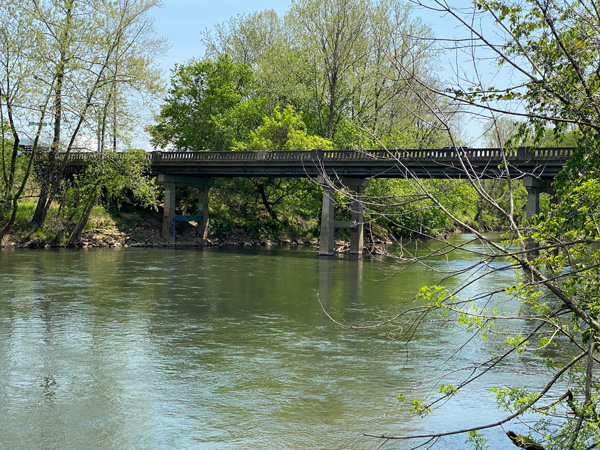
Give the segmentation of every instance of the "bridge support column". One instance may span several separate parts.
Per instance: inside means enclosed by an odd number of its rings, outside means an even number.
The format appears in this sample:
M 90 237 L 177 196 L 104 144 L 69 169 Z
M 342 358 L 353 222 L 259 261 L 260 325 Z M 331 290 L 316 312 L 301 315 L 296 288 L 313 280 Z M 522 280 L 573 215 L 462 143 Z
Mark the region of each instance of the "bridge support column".
M 526 189 L 528 194 L 526 208 L 526 219 L 529 220 L 535 215 L 539 214 L 539 197 L 541 193 L 548 193 L 552 192 L 551 181 L 541 180 L 532 176 L 525 176 L 523 179 L 523 184 Z M 533 258 L 537 257 L 539 253 L 535 243 L 532 239 L 527 239 L 526 244 L 527 252 L 527 256 Z
M 362 255 L 364 244 L 364 226 L 363 203 L 364 192 L 370 180 L 360 179 L 345 179 L 344 184 L 353 191 L 354 196 L 352 204 L 352 210 L 351 221 L 354 225 L 351 229 L 350 254 L 355 255 Z
M 350 254 L 359 256 L 362 255 L 364 244 L 364 219 L 362 202 L 365 189 L 368 185 L 369 181 L 365 179 L 359 179 L 351 178 L 343 179 L 340 188 L 347 187 L 352 191 L 352 206 L 351 221 L 346 222 L 335 220 L 335 186 L 328 180 L 319 175 L 318 182 L 323 187 L 323 198 L 321 218 L 321 229 L 320 238 L 319 255 L 324 256 L 330 256 L 334 254 L 334 232 L 336 228 L 351 228 L 350 250 Z
M 323 187 L 323 197 L 321 219 L 321 227 L 320 236 L 319 255 L 324 256 L 328 256 L 333 255 L 334 251 L 335 209 L 335 201 L 334 196 L 335 192 L 333 186 L 329 185 L 323 177 L 319 175 L 318 182 Z
M 197 186 L 199 190 L 198 209 L 198 215 L 202 216 L 203 220 L 198 223 L 197 234 L 199 236 L 204 240 L 208 238 L 209 224 L 209 194 L 210 188 L 214 183 L 214 179 L 204 179 L 204 184 Z
M 547 193 L 552 191 L 551 182 L 549 181 L 541 180 L 532 176 L 525 176 L 523 179 L 523 184 L 527 191 L 526 218 L 529 220 L 535 215 L 539 214 L 539 197 L 541 193 Z
M 205 240 L 208 234 L 209 218 L 208 206 L 209 204 L 209 191 L 214 183 L 214 179 L 210 178 L 203 178 L 191 176 L 184 176 L 160 174 L 157 181 L 165 186 L 164 211 L 163 216 L 162 237 L 170 242 L 175 241 L 175 222 L 180 221 L 194 221 L 198 222 L 197 235 L 201 236 Z M 178 216 L 175 211 L 176 203 L 176 189 L 181 186 L 190 186 L 198 188 L 199 192 L 198 214 L 191 216 Z
M 170 241 L 174 241 L 174 226 L 172 222 L 175 215 L 176 199 L 176 190 L 177 184 L 172 182 L 165 182 L 164 185 L 165 190 L 164 197 L 163 220 L 162 233 L 162 237 Z

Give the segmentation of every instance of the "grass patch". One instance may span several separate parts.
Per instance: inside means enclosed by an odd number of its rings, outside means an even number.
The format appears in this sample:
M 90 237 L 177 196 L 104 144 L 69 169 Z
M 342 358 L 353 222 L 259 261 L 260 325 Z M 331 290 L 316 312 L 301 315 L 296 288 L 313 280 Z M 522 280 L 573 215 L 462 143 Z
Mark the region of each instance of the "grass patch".
M 100 230 L 113 227 L 116 225 L 115 221 L 109 212 L 102 206 L 95 206 L 92 210 L 90 217 L 85 227 L 85 231 Z

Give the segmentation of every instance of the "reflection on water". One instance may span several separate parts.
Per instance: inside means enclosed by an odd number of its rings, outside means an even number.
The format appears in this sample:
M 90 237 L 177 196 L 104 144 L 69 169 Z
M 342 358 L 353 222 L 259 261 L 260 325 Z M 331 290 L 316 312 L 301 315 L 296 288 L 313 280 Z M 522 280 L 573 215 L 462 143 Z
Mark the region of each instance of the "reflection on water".
M 395 398 L 432 371 L 444 372 L 484 357 L 494 351 L 492 343 L 478 341 L 455 355 L 452 345 L 463 341 L 467 334 L 452 323 L 435 323 L 419 327 L 408 346 L 388 340 L 384 330 L 349 330 L 336 325 L 321 311 L 319 300 L 340 323 L 367 324 L 414 306 L 414 295 L 422 285 L 435 283 L 444 275 L 415 264 L 400 270 L 389 262 L 318 258 L 314 249 L 280 250 L 234 249 L 131 249 L 82 251 L 1 251 L 0 261 L 0 448 L 23 449 L 181 449 L 371 449 L 380 444 L 363 433 L 404 433 L 477 424 L 498 419 L 489 387 L 529 374 L 524 383 L 535 375 L 536 361 L 505 366 L 495 379 L 479 380 L 475 392 L 441 408 L 440 413 L 424 424 L 413 418 Z M 445 448 L 464 448 L 464 438 L 448 439 Z M 513 273 L 499 273 L 494 281 L 500 286 L 510 281 Z M 464 263 L 460 256 L 439 258 L 447 266 Z M 447 281 L 455 288 L 470 275 Z M 408 448 L 391 442 L 384 448 Z M 501 432 L 492 436 L 505 444 Z

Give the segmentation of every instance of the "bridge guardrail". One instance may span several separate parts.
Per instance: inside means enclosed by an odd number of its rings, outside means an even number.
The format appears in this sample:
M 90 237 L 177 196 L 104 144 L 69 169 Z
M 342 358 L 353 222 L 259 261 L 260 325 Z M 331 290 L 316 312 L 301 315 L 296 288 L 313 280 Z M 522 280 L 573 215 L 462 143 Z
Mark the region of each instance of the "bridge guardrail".
M 376 160 L 389 161 L 405 161 L 451 162 L 459 160 L 459 153 L 473 161 L 492 160 L 501 160 L 505 156 L 508 162 L 517 162 L 538 161 L 542 162 L 559 161 L 563 162 L 571 158 L 574 148 L 568 147 L 538 148 L 531 150 L 527 147 L 521 147 L 515 152 L 505 153 L 504 149 L 494 148 L 432 149 L 369 150 L 328 150 L 294 151 L 223 151 L 215 152 L 211 151 L 195 152 L 165 152 L 157 151 L 147 154 L 146 158 L 157 164 L 164 163 L 180 163 L 221 162 L 225 163 L 248 162 L 262 163 L 267 162 L 318 162 L 323 163 L 328 161 L 337 162 L 343 161 L 372 162 Z M 102 158 L 102 153 L 90 152 L 71 152 L 68 157 L 69 163 L 75 164 L 79 162 L 84 163 L 92 159 Z M 39 153 L 36 158 L 43 160 L 45 154 Z
M 573 148 L 567 147 L 539 148 L 531 150 L 527 147 L 521 147 L 515 152 L 506 152 L 501 148 L 426 149 L 388 150 L 328 150 L 294 151 L 277 151 L 189 152 L 152 152 L 152 161 L 157 162 L 212 161 L 233 162 L 252 162 L 277 161 L 282 162 L 325 161 L 358 161 L 391 160 L 456 161 L 462 156 L 475 160 L 500 160 L 505 156 L 508 161 L 517 161 L 521 162 L 533 160 L 552 161 L 550 160 L 564 161 L 572 156 Z

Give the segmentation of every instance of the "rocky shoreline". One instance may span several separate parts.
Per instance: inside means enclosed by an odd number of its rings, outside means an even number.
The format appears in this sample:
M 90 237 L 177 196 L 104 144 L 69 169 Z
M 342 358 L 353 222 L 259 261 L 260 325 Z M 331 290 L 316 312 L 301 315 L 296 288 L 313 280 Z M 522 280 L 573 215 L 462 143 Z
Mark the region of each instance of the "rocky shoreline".
M 105 229 L 85 232 L 79 245 L 72 248 L 90 249 L 95 248 L 133 248 L 182 247 L 206 247 L 210 246 L 231 247 L 318 247 L 319 243 L 318 239 L 286 238 L 275 239 L 271 238 L 263 239 L 241 236 L 222 238 L 214 237 L 205 239 L 195 236 L 195 230 L 185 233 L 180 233 L 173 242 L 162 238 L 159 231 L 155 229 L 142 228 L 130 233 L 120 231 L 115 227 L 111 229 Z M 25 239 L 17 235 L 7 235 L 0 243 L 0 249 L 41 249 L 66 248 L 65 243 L 48 243 L 37 237 Z M 341 254 L 349 252 L 349 242 L 338 240 L 335 244 L 334 252 Z M 386 243 L 381 242 L 370 246 L 367 252 L 371 254 L 383 254 Z
M 115 249 L 138 248 L 181 247 L 267 247 L 311 247 L 318 248 L 320 242 L 316 239 L 292 239 L 288 238 L 276 239 L 268 239 L 244 238 L 240 237 L 223 239 L 216 238 L 208 239 L 196 238 L 192 236 L 180 237 L 172 243 L 156 235 L 148 236 L 121 233 L 117 231 L 112 233 L 85 232 L 80 244 L 72 248 L 88 249 L 99 248 L 111 248 Z M 46 243 L 38 239 L 20 240 L 8 235 L 0 244 L 0 249 L 43 249 L 66 248 L 65 244 Z M 376 255 L 386 255 L 385 246 L 390 243 L 378 243 L 365 248 L 365 254 Z M 349 253 L 349 242 L 339 240 L 335 242 L 334 253 L 339 254 Z
M 128 226 L 119 226 L 115 224 L 84 232 L 81 241 L 75 248 L 118 248 L 141 247 L 192 247 L 215 246 L 245 247 L 262 246 L 318 246 L 318 240 L 286 237 L 277 239 L 269 238 L 262 239 L 239 235 L 222 238 L 214 236 L 204 239 L 196 235 L 196 227 L 186 223 L 178 224 L 176 239 L 172 242 L 161 237 L 161 222 L 155 218 L 146 218 L 132 214 L 126 216 L 133 223 Z M 36 233 L 26 236 L 12 233 L 5 236 L 0 243 L 0 248 L 27 248 L 34 249 L 67 247 L 64 243 L 47 242 Z
M 210 246 L 233 247 L 294 247 L 305 246 L 318 247 L 320 241 L 315 238 L 311 239 L 290 237 L 271 238 L 258 238 L 240 234 L 224 237 L 211 236 L 206 240 L 197 235 L 197 229 L 194 225 L 187 223 L 178 224 L 175 241 L 170 241 L 161 237 L 161 221 L 157 216 L 145 217 L 135 214 L 123 215 L 127 221 L 126 225 L 117 223 L 105 224 L 102 227 L 84 232 L 81 241 L 75 248 L 124 248 L 147 247 L 205 247 Z M 7 234 L 0 242 L 0 248 L 12 249 L 23 248 L 35 249 L 66 248 L 66 243 L 47 242 L 36 233 L 26 236 L 15 234 Z M 369 245 L 366 252 L 372 254 L 383 254 L 382 249 L 391 242 L 381 241 Z M 349 243 L 345 241 L 335 241 L 335 253 L 349 253 Z
M 182 233 L 178 233 L 174 241 L 169 241 L 161 237 L 159 229 L 144 227 L 138 227 L 132 232 L 121 231 L 116 227 L 84 232 L 80 242 L 75 248 L 118 248 L 141 247 L 191 247 L 214 246 L 248 247 L 259 246 L 318 246 L 318 239 L 271 238 L 262 239 L 240 236 L 223 238 L 215 237 L 203 239 L 195 235 L 195 229 Z M 0 243 L 0 248 L 28 248 L 32 249 L 49 248 L 60 248 L 67 246 L 63 243 L 52 243 L 46 242 L 38 236 L 29 237 L 25 238 L 15 234 L 8 234 Z

